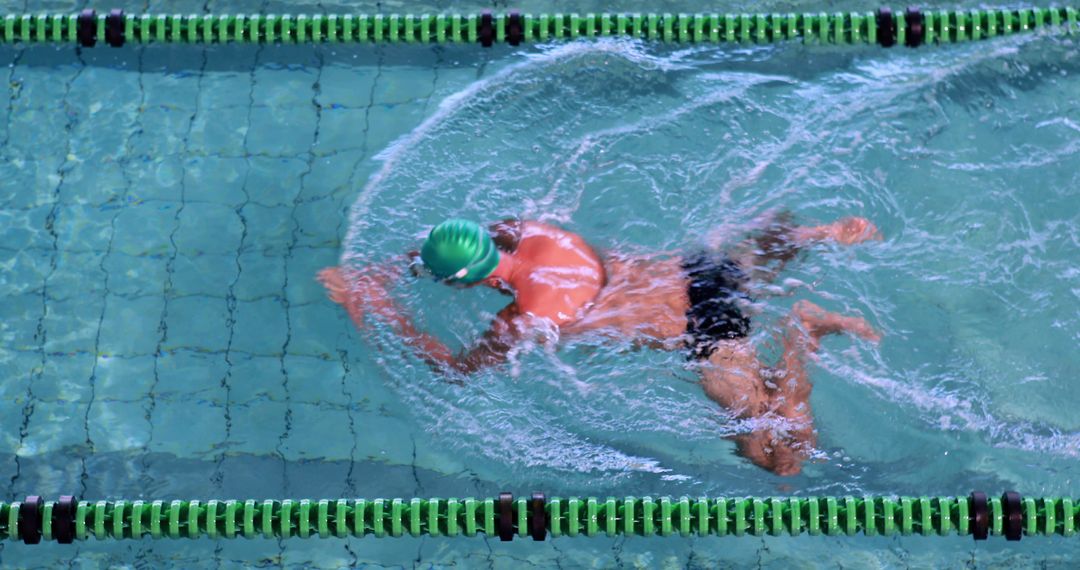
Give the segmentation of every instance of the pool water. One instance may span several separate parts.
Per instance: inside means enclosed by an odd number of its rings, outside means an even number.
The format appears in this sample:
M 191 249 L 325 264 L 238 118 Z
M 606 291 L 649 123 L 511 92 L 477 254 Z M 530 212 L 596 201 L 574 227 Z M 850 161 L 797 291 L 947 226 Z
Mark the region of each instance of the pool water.
M 73 493 L 86 499 L 485 496 L 504 490 L 565 495 L 967 494 L 973 489 L 1075 497 L 1080 473 L 1080 363 L 1073 353 L 1080 336 L 1080 58 L 1075 37 L 1035 35 L 916 50 L 783 45 L 700 47 L 604 40 L 485 51 L 471 46 L 161 46 L 82 50 L 41 46 L 0 48 L 8 97 L 0 103 L 0 372 L 0 474 L 6 500 Z M 780 478 L 750 465 L 724 436 L 747 429 L 704 396 L 683 356 L 578 338 L 559 347 L 525 346 L 505 366 L 478 374 L 463 387 L 444 383 L 382 328 L 359 333 L 313 278 L 319 269 L 341 263 L 363 266 L 417 246 L 425 231 L 445 217 L 541 219 L 579 232 L 603 252 L 685 251 L 705 243 L 733 243 L 756 216 L 785 209 L 807 224 L 856 214 L 874 220 L 886 239 L 850 248 L 817 246 L 785 271 L 755 325 L 754 341 L 770 354 L 777 323 L 799 298 L 867 319 L 885 335 L 881 345 L 830 337 L 810 371 L 819 448 L 798 477 Z M 328 541 L 151 541 L 38 546 L 2 545 L 4 567 L 107 566 L 267 566 L 716 567 L 1067 567 L 1080 551 L 1074 538 L 972 544 L 969 538 L 803 538 L 561 540 L 541 543 L 436 538 Z M 479 335 L 506 298 L 406 279 L 397 296 L 423 326 L 460 348 Z M 471 11 L 483 4 L 209 2 L 114 2 L 133 12 Z M 691 2 L 585 2 L 579 10 L 693 10 Z M 755 11 L 821 10 L 820 2 L 753 5 Z M 555 10 L 551 2 L 519 2 L 525 11 Z M 842 3 L 829 10 L 875 9 L 864 3 Z M 83 3 L 60 1 L 48 10 L 75 10 Z M 10 12 L 40 8 L 3 0 Z

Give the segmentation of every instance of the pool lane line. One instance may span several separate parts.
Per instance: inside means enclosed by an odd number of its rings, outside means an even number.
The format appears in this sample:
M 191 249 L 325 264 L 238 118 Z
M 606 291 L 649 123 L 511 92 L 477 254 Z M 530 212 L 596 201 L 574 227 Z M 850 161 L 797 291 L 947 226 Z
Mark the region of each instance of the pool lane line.
M 541 492 L 518 498 L 507 492 L 493 498 L 402 498 L 295 500 L 139 500 L 87 501 L 64 495 L 54 502 L 33 495 L 20 502 L 0 503 L 0 538 L 32 544 L 54 540 L 62 544 L 88 540 L 163 538 L 321 538 L 429 536 L 499 537 L 504 542 L 516 537 L 544 541 L 547 537 L 644 536 L 839 536 L 971 536 L 977 541 L 993 536 L 1016 542 L 1024 536 L 1076 536 L 1080 521 L 1080 499 L 1024 496 L 1009 490 L 996 499 L 976 490 L 966 497 L 924 496 L 698 497 L 548 498 Z
M 883 47 L 955 43 L 1044 30 L 1080 32 L 1076 7 L 922 10 L 914 6 L 898 12 L 884 6 L 875 12 L 733 13 L 524 13 L 517 11 L 458 14 L 128 14 L 117 8 L 101 14 L 90 8 L 78 13 L 38 13 L 6 14 L 0 21 L 0 44 L 72 43 L 89 48 L 103 43 L 116 48 L 131 43 L 207 44 L 212 43 L 439 43 L 519 46 L 524 44 L 584 38 L 621 37 L 663 42 L 764 44 L 797 39 L 820 45 L 879 45 Z

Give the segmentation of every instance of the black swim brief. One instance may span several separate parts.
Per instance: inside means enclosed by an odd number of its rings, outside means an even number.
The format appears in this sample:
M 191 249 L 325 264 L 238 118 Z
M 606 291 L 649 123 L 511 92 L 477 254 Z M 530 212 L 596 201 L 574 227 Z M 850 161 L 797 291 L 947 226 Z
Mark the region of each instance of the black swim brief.
M 749 301 L 753 300 L 742 290 L 748 277 L 736 262 L 721 253 L 702 252 L 685 257 L 681 265 L 688 278 L 689 306 L 687 310 L 687 332 L 691 338 L 690 349 L 690 359 L 708 359 L 716 347 L 715 342 L 746 337 L 750 331 L 750 319 L 742 313 L 738 303 L 742 300 Z

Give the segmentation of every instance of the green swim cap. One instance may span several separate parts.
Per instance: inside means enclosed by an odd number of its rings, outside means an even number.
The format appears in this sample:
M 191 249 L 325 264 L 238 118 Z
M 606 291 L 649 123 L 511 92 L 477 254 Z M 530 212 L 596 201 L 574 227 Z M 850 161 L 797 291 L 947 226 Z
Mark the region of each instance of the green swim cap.
M 492 238 L 484 228 L 475 222 L 461 219 L 449 219 L 433 228 L 422 247 L 421 258 L 425 266 L 439 279 L 449 279 L 468 284 L 479 282 L 493 273 L 499 262 L 499 254 Z

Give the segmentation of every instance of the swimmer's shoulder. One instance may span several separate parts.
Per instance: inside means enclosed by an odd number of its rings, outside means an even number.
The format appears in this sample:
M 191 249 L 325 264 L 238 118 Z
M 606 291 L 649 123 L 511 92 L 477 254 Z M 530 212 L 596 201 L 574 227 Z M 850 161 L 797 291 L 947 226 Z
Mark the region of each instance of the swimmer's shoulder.
M 542 222 L 530 220 L 515 221 L 517 225 L 512 227 L 516 228 L 519 242 L 535 237 L 547 241 L 557 243 L 561 248 L 565 248 L 567 243 L 572 243 L 577 248 L 583 248 L 594 252 L 595 258 L 600 259 L 592 247 L 581 234 L 553 225 Z
M 581 240 L 580 236 L 574 233 L 552 225 L 532 220 L 506 219 L 489 226 L 489 230 L 497 247 L 503 251 L 514 252 L 523 242 L 538 238 L 543 241 L 552 241 L 557 242 L 568 237 L 572 240 Z
M 515 233 L 520 237 L 528 237 L 532 235 L 557 236 L 567 236 L 579 239 L 581 238 L 578 234 L 558 226 L 534 220 L 510 219 L 506 219 L 491 225 L 492 233 L 500 232 L 511 233 Z

